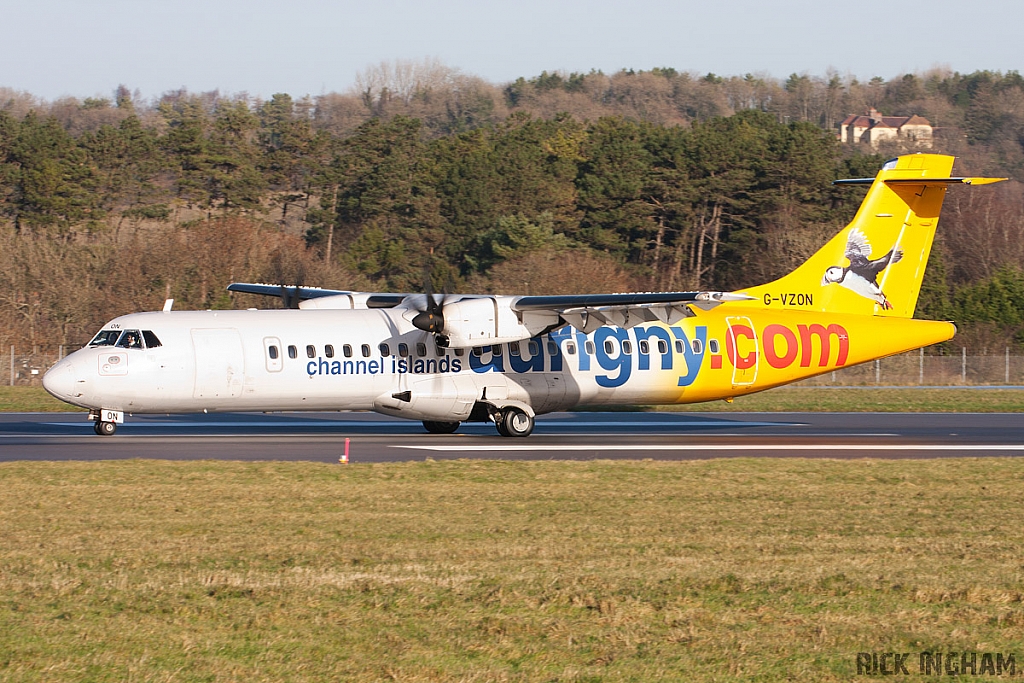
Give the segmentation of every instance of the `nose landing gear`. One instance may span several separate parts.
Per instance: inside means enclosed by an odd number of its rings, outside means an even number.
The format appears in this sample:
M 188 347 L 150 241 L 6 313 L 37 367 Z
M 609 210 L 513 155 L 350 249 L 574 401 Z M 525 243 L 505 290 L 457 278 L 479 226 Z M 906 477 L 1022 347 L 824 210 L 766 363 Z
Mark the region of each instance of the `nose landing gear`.
M 96 434 L 102 436 L 109 436 L 114 434 L 117 429 L 117 424 L 123 422 L 125 414 L 121 411 L 104 409 L 100 410 L 90 410 L 89 417 L 94 422 L 93 429 Z
M 97 435 L 104 436 L 109 436 L 115 434 L 117 426 L 115 422 L 106 422 L 97 420 L 94 424 L 94 430 Z

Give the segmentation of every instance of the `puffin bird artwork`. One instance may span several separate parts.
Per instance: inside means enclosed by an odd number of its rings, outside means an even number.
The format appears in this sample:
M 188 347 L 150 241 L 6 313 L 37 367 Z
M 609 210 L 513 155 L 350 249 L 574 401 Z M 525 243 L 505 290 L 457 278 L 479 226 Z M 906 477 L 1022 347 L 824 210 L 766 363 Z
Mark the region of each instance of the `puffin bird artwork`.
M 877 280 L 879 273 L 890 265 L 899 262 L 903 256 L 903 251 L 893 248 L 884 256 L 874 260 L 870 259 L 871 248 L 866 236 L 860 231 L 855 229 L 850 231 L 844 255 L 850 262 L 848 267 L 834 266 L 825 270 L 821 285 L 838 284 L 866 298 L 873 300 L 885 310 L 892 310 L 892 305 L 881 290 Z

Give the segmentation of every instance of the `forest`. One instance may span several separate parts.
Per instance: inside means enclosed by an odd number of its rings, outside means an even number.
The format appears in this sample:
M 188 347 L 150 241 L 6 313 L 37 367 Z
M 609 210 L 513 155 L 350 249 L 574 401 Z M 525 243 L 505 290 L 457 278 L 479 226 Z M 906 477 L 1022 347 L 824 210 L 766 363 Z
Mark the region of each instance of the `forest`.
M 429 60 L 380 64 L 360 73 L 351 92 L 299 97 L 279 93 L 266 100 L 240 94 L 169 92 L 149 102 L 123 85 L 108 97 L 48 101 L 0 87 L 0 348 L 84 344 L 105 320 L 130 311 L 158 310 L 166 297 L 178 308 L 228 308 L 268 304 L 224 291 L 230 281 L 260 281 L 362 290 L 421 291 L 428 276 L 435 290 L 533 294 L 709 288 L 729 290 L 770 280 L 800 263 L 852 217 L 864 190 L 832 187 L 835 178 L 872 176 L 887 158 L 915 148 L 838 143 L 836 123 L 872 107 L 886 115 L 922 115 L 936 127 L 932 151 L 957 155 L 956 174 L 1008 176 L 1012 181 L 986 189 L 949 191 L 917 316 L 956 320 L 961 331 L 953 344 L 983 353 L 1024 346 L 1024 78 L 1015 72 L 954 73 L 940 70 L 864 82 L 834 74 L 789 77 L 696 75 L 668 68 L 614 73 L 549 73 L 496 85 Z

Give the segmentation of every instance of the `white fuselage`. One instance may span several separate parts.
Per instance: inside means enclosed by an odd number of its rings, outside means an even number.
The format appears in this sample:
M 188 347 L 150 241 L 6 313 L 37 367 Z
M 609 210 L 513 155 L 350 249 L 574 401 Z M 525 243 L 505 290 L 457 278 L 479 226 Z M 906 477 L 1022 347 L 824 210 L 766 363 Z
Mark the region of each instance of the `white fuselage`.
M 578 404 L 675 402 L 681 394 L 676 377 L 685 373 L 687 346 L 672 341 L 672 332 L 662 325 L 651 331 L 648 354 L 639 358 L 637 332 L 605 327 L 586 336 L 567 327 L 542 337 L 509 344 L 464 349 L 438 348 L 432 335 L 411 327 L 400 309 L 357 310 L 269 310 L 155 312 L 126 315 L 109 322 L 103 330 L 139 330 L 154 334 L 160 345 L 153 348 L 88 346 L 71 354 L 46 374 L 45 386 L 53 395 L 78 406 L 135 413 L 163 413 L 212 411 L 369 410 L 420 420 L 466 420 L 478 401 L 526 405 L 536 414 L 567 409 Z

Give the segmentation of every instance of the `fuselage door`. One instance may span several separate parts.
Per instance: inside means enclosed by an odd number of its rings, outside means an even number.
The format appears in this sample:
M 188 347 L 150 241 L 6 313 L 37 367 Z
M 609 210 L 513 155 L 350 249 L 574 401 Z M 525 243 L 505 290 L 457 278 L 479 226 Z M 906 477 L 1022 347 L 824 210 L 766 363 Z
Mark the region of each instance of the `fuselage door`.
M 244 354 L 241 337 L 236 329 L 193 329 L 191 332 L 195 356 L 195 379 L 194 398 L 233 398 L 241 395 L 244 379 Z
M 279 339 L 275 337 L 265 337 L 263 341 L 265 364 L 268 372 L 278 372 L 282 370 L 283 366 L 283 360 L 282 358 L 283 348 Z
M 752 321 L 746 316 L 731 316 L 726 318 L 728 329 L 726 337 L 726 353 L 733 366 L 732 386 L 746 386 L 754 383 L 757 375 L 759 356 L 758 342 Z

